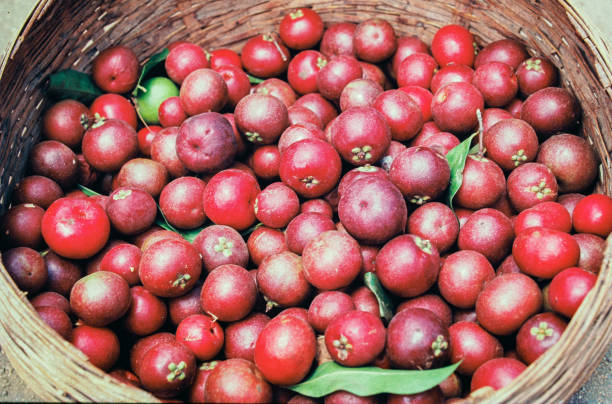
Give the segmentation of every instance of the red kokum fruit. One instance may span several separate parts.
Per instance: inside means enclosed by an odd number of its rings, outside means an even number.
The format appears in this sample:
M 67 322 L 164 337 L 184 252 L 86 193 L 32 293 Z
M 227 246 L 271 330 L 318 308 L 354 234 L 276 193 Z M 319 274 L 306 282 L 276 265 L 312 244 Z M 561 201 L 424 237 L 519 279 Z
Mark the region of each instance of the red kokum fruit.
M 115 119 L 123 121 L 133 128 L 135 130 L 138 125 L 138 121 L 136 109 L 132 103 L 126 98 L 118 94 L 110 93 L 106 93 L 97 97 L 90 106 L 90 112 L 96 121 L 101 117 L 107 119 Z
M 56 292 L 49 291 L 45 291 L 38 294 L 34 297 L 30 299 L 30 302 L 34 308 L 43 307 L 47 306 L 52 307 L 59 309 L 63 311 L 67 314 L 71 314 L 70 305 L 68 299 Z
M 119 170 L 123 164 L 137 155 L 138 151 L 138 144 L 137 133 L 131 126 L 120 120 L 112 119 L 105 119 L 93 124 L 84 134 L 82 142 L 82 152 L 87 162 L 96 170 L 104 172 L 113 172 Z
M 333 189 L 339 179 L 341 172 L 341 160 L 339 155 L 332 145 L 322 140 L 316 139 L 304 139 L 289 146 L 281 156 L 279 172 L 281 180 L 300 195 L 306 198 L 313 198 L 320 197 Z
M 516 341 L 516 349 L 520 358 L 528 365 L 534 361 L 551 347 L 558 342 L 568 323 L 557 315 L 551 312 L 545 312 L 533 316 L 524 323 L 517 334 Z
M 99 265 L 99 270 L 104 271 L 114 272 L 122 276 L 130 286 L 137 285 L 140 281 L 138 275 L 138 268 L 142 253 L 138 247 L 129 243 L 119 243 L 108 250 L 103 256 Z
M 496 277 L 485 285 L 476 302 L 476 311 L 478 322 L 488 331 L 496 335 L 507 335 L 517 331 L 526 320 L 542 308 L 543 301 L 542 292 L 534 280 L 528 276 L 520 273 L 508 273 Z
M 450 249 L 456 241 L 459 231 L 459 222 L 451 209 L 447 206 L 439 202 L 431 202 L 422 205 L 412 212 L 409 217 L 406 229 L 407 233 L 414 234 L 424 239 L 428 239 L 436 248 L 441 253 Z
M 344 160 L 349 163 L 358 166 L 375 163 L 381 158 L 389 146 L 391 139 L 391 133 L 384 116 L 373 107 L 354 107 L 340 114 L 331 127 L 331 139 L 333 145 Z
M 523 45 L 517 41 L 513 39 L 506 38 L 492 42 L 479 51 L 474 62 L 474 67 L 477 68 L 486 63 L 495 62 L 501 62 L 505 63 L 516 70 L 520 63 L 528 57 L 528 53 Z
M 10 276 L 21 290 L 32 294 L 38 292 L 46 283 L 48 274 L 44 259 L 36 250 L 28 247 L 17 247 L 7 250 L 5 250 L 2 257 L 2 262 Z
M 411 97 L 402 91 L 396 90 L 389 90 L 382 93 L 375 98 L 372 105 L 378 111 L 383 114 L 390 130 L 392 139 L 402 142 L 413 138 L 421 130 L 423 123 L 423 118 L 422 113 L 417 103 L 413 101 Z
M 556 178 L 559 188 L 559 192 L 563 193 L 588 191 L 594 184 L 599 174 L 598 167 L 598 159 L 592 146 L 588 143 L 586 139 L 579 136 L 564 133 L 562 134 L 554 135 L 542 143 L 539 149 L 537 157 L 537 162 L 545 165 L 552 171 Z
M 408 94 L 417 104 L 420 108 L 422 113 L 423 118 L 423 122 L 429 122 L 432 118 L 431 105 L 433 97 L 433 94 L 428 90 L 422 87 L 413 85 L 409 86 L 399 87 L 399 91 L 400 90 Z
M 467 309 L 475 306 L 478 296 L 485 286 L 485 284 L 495 277 L 495 271 L 485 256 L 475 251 L 469 250 L 460 250 L 449 255 L 445 258 L 440 270 L 437 281 L 440 292 L 444 299 L 455 307 Z
M 204 314 L 202 307 L 201 309 L 200 297 L 202 286 L 199 282 L 191 291 L 184 295 L 174 298 L 168 299 L 167 303 L 169 319 L 174 326 L 176 326 L 185 318 L 193 314 Z
M 358 243 L 351 237 L 338 231 L 332 230 L 321 233 L 307 243 L 302 252 L 304 275 L 308 282 L 320 290 L 335 290 L 349 285 L 360 273 L 362 262 L 361 252 Z
M 88 325 L 79 325 L 72 330 L 70 341 L 74 346 L 85 354 L 90 362 L 95 366 L 105 371 L 110 370 L 115 364 L 119 358 L 120 350 L 120 343 L 116 334 L 108 328 L 93 327 Z
M 239 358 L 234 358 L 219 362 L 211 371 L 205 383 L 205 391 L 204 395 L 207 402 L 216 403 L 238 403 L 242 402 L 257 403 L 273 402 L 273 390 L 269 383 L 264 379 L 264 375 L 257 368 L 253 362 Z
M 251 93 L 273 96 L 283 103 L 288 108 L 296 101 L 297 95 L 289 83 L 283 80 L 276 78 L 269 78 L 252 88 Z
M 350 108 L 357 107 L 364 107 L 371 106 L 374 100 L 383 90 L 382 86 L 378 83 L 370 79 L 358 78 L 348 83 L 341 92 L 339 103 L 341 111 L 345 111 Z
M 404 59 L 412 54 L 420 52 L 421 53 L 429 53 L 428 45 L 415 35 L 412 36 L 402 36 L 397 38 L 397 48 L 391 59 L 390 67 L 390 73 L 393 77 L 397 77 L 397 70 L 399 65 Z
M 285 72 L 289 63 L 290 57 L 289 51 L 283 43 L 276 33 L 271 32 L 250 38 L 243 46 L 241 54 L 241 61 L 244 68 L 247 72 L 257 77 L 265 78 L 277 76 Z
M 256 302 L 257 294 L 257 290 L 255 282 L 253 278 L 246 269 L 233 264 L 226 264 L 219 266 L 209 273 L 204 282 L 201 294 L 201 304 L 204 311 L 218 320 L 226 322 L 237 321 L 247 316 L 251 311 Z
M 290 385 L 300 382 L 309 372 L 316 353 L 316 340 L 315 333 L 307 322 L 297 317 L 288 315 L 279 315 L 270 321 L 260 333 L 255 345 L 254 360 L 255 364 L 266 380 L 276 385 Z
M 312 300 L 308 309 L 308 321 L 315 331 L 320 333 L 324 333 L 326 328 L 333 319 L 339 315 L 355 309 L 355 306 L 350 295 L 340 291 L 323 291 L 316 295 Z
M 279 253 L 268 256 L 262 261 L 257 270 L 256 281 L 259 292 L 262 294 L 266 302 L 266 312 L 277 306 L 284 307 L 291 307 L 300 305 L 310 293 L 311 287 L 305 275 L 302 264 L 302 257 L 288 251 L 284 251 Z
M 428 54 L 422 53 L 415 53 L 405 58 L 399 65 L 397 72 L 397 83 L 399 87 L 411 86 L 414 85 L 429 89 L 433 77 L 438 67 L 438 65 L 433 57 Z
M 320 51 L 328 57 L 335 55 L 344 55 L 355 56 L 354 41 L 354 32 L 356 29 L 357 25 L 349 22 L 340 22 L 332 24 L 324 31 L 320 46 Z
M 202 314 L 193 314 L 182 320 L 178 325 L 176 331 L 176 340 L 190 349 L 198 360 L 206 361 L 212 359 L 221 351 L 224 341 L 224 334 L 223 330 L 217 321 L 208 315 Z
M 159 228 L 155 230 L 150 232 L 150 230 L 146 231 L 139 235 L 135 237 L 136 240 L 140 238 L 141 242 L 135 245 L 139 246 L 142 252 L 145 252 L 147 249 L 158 241 L 166 239 L 184 240 L 182 236 L 179 233 L 172 231 Z
M 288 125 L 288 120 L 287 107 L 277 98 L 271 95 L 259 94 L 250 94 L 239 101 L 235 109 L 234 116 L 237 127 L 247 140 L 255 144 L 271 144 L 277 140 Z
M 210 63 L 210 67 L 215 70 L 222 66 L 229 66 L 227 65 L 235 66 L 242 69 L 242 66 L 239 54 L 234 51 L 230 49 L 224 48 L 219 48 L 211 51 L 208 56 Z
M 564 206 L 567 209 L 571 216 L 573 215 L 573 211 L 578 201 L 585 197 L 585 195 L 578 193 L 570 193 L 568 194 L 563 194 L 558 197 L 557 202 Z
M 249 165 L 257 177 L 258 178 L 266 180 L 273 180 L 279 177 L 280 157 L 281 153 L 277 145 L 271 144 L 273 145 L 268 145 L 257 147 L 249 157 Z M 281 140 L 279 138 L 279 145 L 281 144 Z M 289 130 L 290 127 L 286 129 Z
M 258 267 L 266 257 L 288 250 L 285 236 L 281 230 L 269 228 L 270 227 L 262 226 L 252 232 L 247 241 L 247 246 L 251 262 Z
M 371 80 L 379 85 L 383 88 L 391 86 L 389 80 L 383 71 L 378 65 L 366 62 L 360 60 L 359 63 L 362 68 L 362 78 L 367 80 Z
M 130 333 L 141 336 L 152 334 L 163 326 L 166 320 L 168 311 L 165 302 L 154 295 L 142 286 L 135 286 L 130 289 L 131 301 L 130 307 L 122 321 L 125 328 Z
M 495 209 L 489 208 L 485 208 L 472 213 L 460 229 L 457 244 L 460 250 L 474 250 L 484 255 L 490 261 L 492 265 L 495 265 L 503 259 L 510 253 L 514 236 L 511 220 L 501 212 Z
M 30 203 L 31 204 L 37 205 L 43 209 L 48 208 L 54 200 L 61 198 L 64 194 L 63 191 L 57 182 L 47 177 L 38 175 L 31 175 L 23 178 L 18 182 L 13 191 L 13 205 Z
M 428 310 L 435 314 L 442 324 L 443 326 L 448 327 L 451 325 L 453 318 L 452 312 L 450 307 L 438 294 L 423 294 L 423 295 L 406 300 L 397 306 L 396 312 L 410 308 L 419 308 Z
M 454 82 L 464 82 L 471 83 L 474 75 L 474 70 L 467 66 L 459 64 L 450 64 L 434 72 L 435 74 L 431 79 L 430 88 L 432 93 L 436 93 L 440 88 L 447 84 Z
M 39 249 L 43 243 L 43 238 L 41 224 L 46 211 L 39 206 L 31 203 L 25 203 L 11 206 L 8 210 L 2 217 L 0 235 L 2 239 L 8 246 L 23 247 L 29 247 L 33 249 Z
M 578 242 L 580 249 L 580 258 L 577 266 L 584 269 L 597 274 L 600 270 L 604 256 L 604 254 L 606 243 L 603 238 L 596 235 L 584 233 L 576 233 L 571 236 Z
M 437 198 L 447 188 L 450 178 L 450 169 L 447 160 L 438 152 L 433 149 L 426 147 L 410 147 L 403 151 L 394 159 L 389 172 L 389 179 L 411 203 L 421 205 Z
M 515 98 L 507 104 L 504 108 L 506 110 L 511 114 L 513 118 L 522 119 L 521 116 L 521 110 L 523 102 L 524 101 L 519 98 Z
M 45 306 L 36 307 L 36 312 L 47 325 L 55 331 L 63 338 L 66 340 L 70 340 L 71 334 L 73 329 L 71 320 L 67 313 L 55 307 Z
M 572 218 L 574 229 L 578 232 L 594 234 L 603 237 L 607 237 L 612 230 L 612 198 L 603 194 L 591 194 L 579 200 L 572 213 Z
M 513 207 L 519 212 L 544 201 L 556 201 L 558 193 L 558 185 L 554 175 L 550 169 L 543 164 L 531 162 L 516 167 L 510 174 L 507 179 L 507 194 Z
M 393 140 L 391 140 L 390 144 L 387 150 L 383 156 L 380 160 L 380 164 L 381 168 L 387 172 L 389 171 L 393 161 L 401 152 L 407 148 L 403 143 Z
M 485 108 L 482 114 L 484 134 L 494 125 L 500 121 L 506 119 L 514 118 L 511 113 L 504 109 L 498 108 Z
M 254 204 L 257 195 L 260 191 L 259 185 L 254 177 L 238 169 L 228 169 L 215 174 L 208 182 L 205 189 L 203 198 L 204 208 L 207 217 L 214 223 L 220 225 L 227 225 L 237 230 L 245 230 L 255 222 Z
M 157 206 L 152 196 L 143 190 L 135 187 L 119 187 L 110 194 L 106 212 L 113 228 L 123 235 L 132 235 L 140 233 L 149 228 L 153 223 L 157 215 Z
M 351 293 L 351 297 L 355 306 L 355 309 L 365 311 L 375 315 L 380 315 L 380 310 L 378 301 L 376 297 L 372 291 L 365 286 L 360 286 Z
M 322 140 L 326 140 L 325 133 L 318 127 L 312 124 L 306 123 L 301 124 L 295 124 L 291 125 L 285 129 L 278 140 L 277 148 L 279 156 L 292 144 L 300 140 L 308 138 L 317 138 Z M 253 165 L 255 165 L 255 158 L 256 150 L 253 155 Z
M 470 67 L 474 64 L 475 56 L 475 41 L 473 35 L 465 28 L 461 26 L 450 24 L 442 27 L 437 31 L 432 40 L 431 47 L 431 51 L 438 64 L 443 67 L 451 63 L 463 64 Z
M 310 93 L 304 95 L 296 100 L 296 102 L 291 106 L 302 106 L 314 112 L 321 121 L 322 126 L 325 126 L 337 116 L 338 112 L 336 108 L 333 104 L 318 93 Z
M 461 185 L 455 195 L 454 200 L 457 205 L 466 208 L 475 210 L 491 206 L 497 202 L 506 191 L 506 183 L 504 174 L 501 168 L 493 161 L 483 156 L 477 154 L 467 156 L 462 176 L 463 178 Z
M 390 57 L 395 51 L 397 47 L 397 39 L 392 25 L 388 22 L 379 18 L 370 18 L 358 24 L 353 34 L 353 43 L 356 55 L 360 59 L 367 62 L 376 63 L 381 62 Z
M 482 94 L 486 105 L 492 107 L 500 107 L 509 103 L 516 95 L 518 91 L 518 82 L 514 73 L 514 69 L 506 63 L 493 61 L 481 65 L 475 70 L 472 83 Z
M 32 148 L 28 162 L 29 168 L 32 174 L 48 177 L 57 182 L 65 191 L 75 184 L 78 178 L 78 167 L 76 154 L 67 146 L 59 141 L 51 140 L 46 140 L 35 144 Z
M 486 331 L 479 325 L 474 322 L 466 321 L 458 321 L 451 325 L 448 330 L 450 337 L 450 359 L 452 363 L 462 361 L 456 371 L 463 375 L 472 375 L 480 365 L 492 359 L 503 356 L 504 351 L 500 341 Z
M 570 214 L 564 206 L 557 202 L 546 201 L 538 204 L 519 213 L 514 221 L 514 226 L 515 234 L 518 235 L 530 227 L 545 227 L 567 233 L 572 229 L 572 222 Z
M 137 137 L 139 150 L 142 155 L 146 157 L 151 157 L 151 144 L 157 132 L 161 131 L 163 128 L 159 126 L 155 125 L 151 125 L 140 129 L 137 133 Z
M 324 401 L 325 404 L 340 404 L 344 403 L 359 404 L 373 404 L 377 403 L 377 396 L 359 396 L 344 390 L 339 390 L 325 396 Z M 288 402 L 288 404 L 311 404 L 315 401 L 303 401 L 304 399 L 313 400 L 305 396 L 299 397 L 297 395 Z
M 99 204 L 89 199 L 73 198 L 64 197 L 57 200 L 46 210 L 42 218 L 41 225 L 42 236 L 49 247 L 55 252 L 63 257 L 76 259 L 89 258 L 101 250 L 108 240 L 110 232 L 110 224 L 107 214 Z
M 437 151 L 445 156 L 452 149 L 460 144 L 460 140 L 454 135 L 448 132 L 439 132 L 434 134 L 423 140 L 415 141 L 411 142 L 411 146 L 418 146 L 429 147 Z
M 225 336 L 224 353 L 226 358 L 240 358 L 252 361 L 254 360 L 254 350 L 257 339 L 261 331 L 270 320 L 268 316 L 262 313 L 254 312 L 242 320 L 229 324 L 225 329 Z
M 43 115 L 42 129 L 44 137 L 50 140 L 60 141 L 72 149 L 77 149 L 81 142 L 85 129 L 82 123 L 88 122 L 91 117 L 89 110 L 84 104 L 76 100 L 66 99 L 53 104 Z
M 517 67 L 516 72 L 520 91 L 523 96 L 528 96 L 539 90 L 556 85 L 558 80 L 558 73 L 557 69 L 549 60 L 542 57 L 532 57 L 525 60 Z
M 349 189 L 354 181 L 361 178 L 365 178 L 370 176 L 385 180 L 389 179 L 387 173 L 382 169 L 376 166 L 374 166 L 367 164 L 369 165 L 360 166 L 352 169 L 343 175 L 338 185 L 337 190 L 338 196 L 341 198 L 345 191 Z
M 277 182 L 269 185 L 260 192 L 256 198 L 254 208 L 257 219 L 266 226 L 274 228 L 284 228 L 290 221 L 294 217 L 299 213 L 299 199 L 296 193 L 290 188 L 281 182 Z
M 318 213 L 301 213 L 290 221 L 285 231 L 285 235 L 287 246 L 291 251 L 301 255 L 306 244 L 312 239 L 322 232 L 336 229 L 334 223 L 330 218 Z
M 356 310 L 352 310 L 334 317 L 325 330 L 325 344 L 327 349 L 333 360 L 344 366 L 363 366 L 372 362 L 383 350 L 385 346 L 386 332 L 385 328 L 379 316 L 364 311 Z
M 448 329 L 444 327 L 435 315 L 428 310 L 417 308 L 410 308 L 398 312 L 391 320 L 387 329 L 386 351 L 393 364 L 398 368 L 411 369 L 428 369 L 438 367 L 445 363 L 449 357 L 449 336 Z
M 578 267 L 572 267 L 559 272 L 552 280 L 549 286 L 548 293 L 548 301 L 552 310 L 570 319 L 576 312 L 590 290 L 594 287 L 597 280 L 597 275 Z
M 330 204 L 326 200 L 319 198 L 315 199 L 310 199 L 301 203 L 300 208 L 300 213 L 318 213 L 331 218 L 333 217 L 333 210 Z
M 342 90 L 349 82 L 362 77 L 363 70 L 355 57 L 340 55 L 331 57 L 325 65 L 321 68 L 317 74 L 317 88 L 322 96 L 329 100 L 339 100 Z
M 75 282 L 83 276 L 83 269 L 76 261 L 65 259 L 50 251 L 44 256 L 45 265 L 47 269 L 47 281 L 44 288 L 49 291 L 56 292 L 66 297 L 68 297 Z
M 176 152 L 179 159 L 187 169 L 197 173 L 207 173 L 216 172 L 231 166 L 237 151 L 237 144 L 231 125 L 224 116 L 216 112 L 206 112 L 190 117 L 181 124 L 176 140 Z
M 376 273 L 384 287 L 393 293 L 402 297 L 415 297 L 425 292 L 436 282 L 440 266 L 440 258 L 437 249 L 427 240 L 411 234 L 407 234 L 396 237 L 385 244 L 378 253 L 376 260 Z
M 538 139 L 536 134 L 532 127 L 524 121 L 517 119 L 503 119 L 496 123 L 484 132 L 483 141 L 487 156 L 505 170 L 510 171 L 522 164 L 530 162 L 534 160 L 538 152 Z
M 299 94 L 304 94 L 316 92 L 318 90 L 316 78 L 319 70 L 327 63 L 327 58 L 321 53 L 315 50 L 305 50 L 295 55 L 291 60 L 288 66 L 287 75 L 287 79 L 292 88 Z
M 161 126 L 165 127 L 174 126 L 180 126 L 181 123 L 188 118 L 180 102 L 180 96 L 174 96 L 166 99 L 159 105 L 158 110 L 158 118 Z
M 558 87 L 546 87 L 531 94 L 523 103 L 521 109 L 520 118 L 530 124 L 540 136 L 548 136 L 558 132 L 571 131 L 576 127 L 580 118 L 581 111 L 580 107 L 575 98 L 568 90 Z
M 209 62 L 205 52 L 199 45 L 192 43 L 186 42 L 177 45 L 171 49 L 164 62 L 166 73 L 174 82 L 180 85 L 190 73 L 198 69 L 209 67 Z
M 162 191 L 159 198 L 159 207 L 165 218 L 170 224 L 176 227 L 186 229 L 191 229 L 199 227 L 205 222 L 206 218 L 202 202 L 205 186 L 205 182 L 196 177 L 187 176 L 178 178 L 172 181 L 165 186 Z
M 484 111 L 484 98 L 478 89 L 470 83 L 460 82 L 455 82 L 448 84 L 437 91 L 433 97 L 431 105 L 431 111 L 433 120 L 441 130 L 459 134 L 465 134 L 474 129 L 477 125 L 477 110 Z
M 130 48 L 120 45 L 105 49 L 96 56 L 92 62 L 92 78 L 95 84 L 105 92 L 116 93 L 126 93 L 133 89 L 138 80 L 139 68 L 139 63 L 136 55 Z
M 120 318 L 126 313 L 130 306 L 131 302 L 131 298 L 129 286 L 125 280 L 119 275 L 111 272 L 99 271 L 82 278 L 75 283 L 70 293 L 70 302 L 72 311 L 88 325 L 99 327 L 105 326 Z
M 496 358 L 488 361 L 479 367 L 473 375 L 471 382 L 471 390 L 472 392 L 486 386 L 492 387 L 493 389 L 498 390 L 509 384 L 525 370 L 527 366 L 523 363 L 516 359 L 508 358 Z
M 219 265 L 228 264 L 234 264 L 239 266 L 246 267 L 249 259 L 249 254 L 246 243 L 240 234 L 236 230 L 231 227 L 222 225 L 212 225 L 206 227 L 200 231 L 193 241 L 193 245 L 198 249 L 203 261 L 203 265 L 207 272 L 211 271 Z
M 241 99 L 247 95 L 248 95 L 251 89 L 251 85 L 247 74 L 239 67 L 231 65 L 224 65 L 213 70 L 217 71 L 221 75 L 225 82 L 228 90 L 228 105 L 233 108 L 234 108 Z
M 168 181 L 168 173 L 163 164 L 147 158 L 136 158 L 128 161 L 122 165 L 120 170 L 114 177 L 111 185 L 113 190 L 122 187 L 133 187 L 140 188 L 150 194 L 153 198 L 157 198 Z
M 143 253 L 139 267 L 139 276 L 144 287 L 159 297 L 175 297 L 183 295 L 190 291 L 195 285 L 200 276 L 202 267 L 202 260 L 196 248 L 186 241 L 175 239 L 163 239 L 149 246 Z
M 283 42 L 290 48 L 298 50 L 308 49 L 313 47 L 319 42 L 323 35 L 324 27 L 322 19 L 317 12 L 309 8 L 302 8 L 294 9 L 284 16 L 279 25 L 279 34 Z
M 162 343 L 175 341 L 175 335 L 168 332 L 160 332 L 137 340 L 131 348 L 129 357 L 131 368 L 136 375 L 140 372 L 140 368 L 144 354 L 153 347 Z

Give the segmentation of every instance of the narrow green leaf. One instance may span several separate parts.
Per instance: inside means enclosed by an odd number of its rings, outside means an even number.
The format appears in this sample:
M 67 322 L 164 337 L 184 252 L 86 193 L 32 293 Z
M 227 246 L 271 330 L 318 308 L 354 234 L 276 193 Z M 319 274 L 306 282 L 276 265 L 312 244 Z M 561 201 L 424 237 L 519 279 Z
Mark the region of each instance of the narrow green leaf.
M 449 151 L 446 156 L 450 169 L 450 180 L 447 192 L 447 203 L 450 208 L 453 209 L 452 201 L 457 192 L 462 184 L 463 174 L 466 159 L 469 154 L 472 140 L 478 133 L 478 131 L 471 135 L 466 139 Z
M 262 226 L 263 226 L 263 223 L 258 222 L 258 223 L 247 229 L 241 232 L 240 233 L 244 239 L 247 239 L 253 231 Z
M 141 84 L 142 80 L 156 67 L 161 63 L 165 61 L 170 51 L 166 47 L 162 51 L 156 54 L 152 55 L 142 68 L 137 84 L 135 88 L 132 93 L 133 97 L 138 97 L 139 93 L 142 89 Z
M 318 366 L 309 378 L 300 383 L 286 388 L 306 396 L 318 398 L 340 390 L 344 390 L 359 396 L 369 396 L 383 393 L 400 394 L 414 394 L 431 389 L 449 377 L 455 370 L 459 366 L 460 362 L 441 368 L 426 370 L 416 370 L 384 369 L 376 367 L 345 367 L 331 361 Z
M 372 272 L 366 272 L 364 275 L 364 283 L 368 289 L 370 289 L 375 295 L 379 305 L 380 317 L 384 318 L 388 323 L 393 316 L 393 305 L 391 300 L 385 291 L 379 280 L 376 275 Z
M 264 82 L 265 80 L 251 75 L 247 73 L 247 77 L 248 77 L 251 84 L 258 84 Z
M 90 75 L 71 69 L 67 69 L 58 71 L 50 75 L 48 85 L 46 89 L 47 95 L 51 98 L 59 100 L 66 99 L 72 99 L 80 101 L 85 104 L 89 104 L 103 92 L 94 83 Z
M 101 195 L 101 194 L 87 187 L 80 184 L 77 184 L 77 186 L 84 194 L 88 196 Z

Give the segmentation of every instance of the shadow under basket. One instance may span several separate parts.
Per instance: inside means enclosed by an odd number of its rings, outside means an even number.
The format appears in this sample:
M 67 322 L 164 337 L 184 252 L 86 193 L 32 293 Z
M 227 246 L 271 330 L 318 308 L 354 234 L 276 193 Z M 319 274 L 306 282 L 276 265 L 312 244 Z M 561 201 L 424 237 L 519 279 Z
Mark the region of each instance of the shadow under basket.
M 12 189 L 23 173 L 29 150 L 40 137 L 42 112 L 50 105 L 43 94 L 48 75 L 65 67 L 88 72 L 93 58 L 104 48 L 119 44 L 131 47 L 142 61 L 174 40 L 190 40 L 209 50 L 226 46 L 238 52 L 247 39 L 258 34 L 277 30 L 281 18 L 297 6 L 308 6 L 317 11 L 326 24 L 344 21 L 357 23 L 376 16 L 391 22 L 398 35 L 417 35 L 429 44 L 437 29 L 451 23 L 463 25 L 471 31 L 481 47 L 495 40 L 512 38 L 524 43 L 530 54 L 547 56 L 561 71 L 561 85 L 576 95 L 583 109 L 581 135 L 588 138 L 602 161 L 597 191 L 612 195 L 610 155 L 612 140 L 611 64 L 603 40 L 592 30 L 592 24 L 566 1 L 484 0 L 427 1 L 423 0 L 289 1 L 202 0 L 198 1 L 117 1 L 87 0 L 63 1 L 41 0 L 26 23 L 20 35 L 0 65 L 0 211 L 7 210 Z M 114 402 L 157 401 L 149 393 L 121 384 L 90 364 L 84 355 L 46 326 L 0 264 L 0 344 L 18 373 L 41 399 Z M 482 402 L 550 403 L 564 401 L 585 382 L 604 355 L 612 339 L 612 292 L 611 243 L 608 239 L 604 262 L 597 283 L 571 321 L 560 341 L 533 364 L 508 387 L 493 393 L 473 395 L 465 401 Z

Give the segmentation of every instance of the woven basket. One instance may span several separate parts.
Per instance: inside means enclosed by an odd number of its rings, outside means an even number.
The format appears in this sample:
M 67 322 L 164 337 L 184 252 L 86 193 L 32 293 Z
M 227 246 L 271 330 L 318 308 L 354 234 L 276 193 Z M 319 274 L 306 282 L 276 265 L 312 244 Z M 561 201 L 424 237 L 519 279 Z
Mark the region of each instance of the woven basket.
M 612 65 L 602 40 L 590 30 L 593 25 L 564 0 L 501 0 L 493 2 L 475 0 L 431 1 L 424 0 L 286 1 L 222 0 L 178 1 L 158 0 L 150 2 L 133 0 L 117 1 L 91 0 L 57 1 L 48 0 L 39 2 L 0 68 L 0 210 L 6 210 L 13 187 L 22 174 L 28 151 L 39 138 L 41 126 L 41 113 L 49 106 L 44 96 L 44 83 L 50 73 L 63 68 L 89 71 L 91 61 L 101 49 L 121 43 L 132 48 L 142 59 L 157 52 L 171 41 L 182 39 L 193 41 L 208 49 L 228 46 L 238 52 L 246 39 L 257 34 L 276 30 L 283 15 L 297 6 L 310 6 L 320 14 L 326 23 L 343 21 L 358 22 L 374 16 L 384 18 L 394 26 L 398 35 L 416 34 L 429 43 L 438 28 L 449 23 L 461 24 L 473 32 L 480 46 L 505 37 L 514 38 L 524 43 L 531 55 L 547 55 L 560 70 L 563 85 L 576 95 L 583 108 L 582 134 L 591 141 L 602 162 L 598 190 L 612 196 L 610 154 L 612 143 Z M 82 353 L 60 338 L 41 322 L 22 292 L 15 285 L 4 268 L 0 266 L 0 343 L 17 371 L 42 400 L 88 400 L 112 402 L 137 401 L 156 401 L 154 397 L 143 391 L 120 384 L 90 364 Z M 539 402 L 559 402 L 567 398 L 585 382 L 604 355 L 612 339 L 612 265 L 612 242 L 608 241 L 606 257 L 596 285 L 570 323 L 561 340 L 509 386 L 497 392 L 470 397 L 467 401 L 534 403 Z

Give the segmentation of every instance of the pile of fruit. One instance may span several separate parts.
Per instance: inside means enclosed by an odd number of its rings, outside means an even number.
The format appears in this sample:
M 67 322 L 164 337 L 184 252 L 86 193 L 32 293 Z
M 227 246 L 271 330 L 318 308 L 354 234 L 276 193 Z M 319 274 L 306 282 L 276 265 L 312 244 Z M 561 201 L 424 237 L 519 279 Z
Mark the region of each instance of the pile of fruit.
M 276 32 L 249 38 L 239 54 L 229 49 L 208 50 L 186 41 L 173 42 L 142 65 L 132 50 L 120 45 L 102 50 L 92 62 L 91 72 L 61 71 L 50 76 L 48 95 L 53 102 L 43 115 L 42 140 L 30 151 L 26 176 L 15 186 L 11 204 L 1 220 L 2 263 L 46 323 L 87 355 L 90 361 L 119 380 L 144 389 L 161 398 L 214 402 L 326 402 L 450 402 L 486 386 L 499 390 L 559 340 L 565 328 L 596 280 L 612 224 L 612 198 L 594 192 L 600 165 L 595 151 L 578 133 L 581 109 L 573 95 L 558 85 L 558 71 L 546 57 L 529 56 L 522 44 L 509 38 L 478 48 L 470 31 L 456 24 L 439 28 L 430 45 L 413 36 L 398 37 L 390 23 L 375 17 L 358 23 L 325 24 L 313 9 L 299 8 L 284 16 Z

